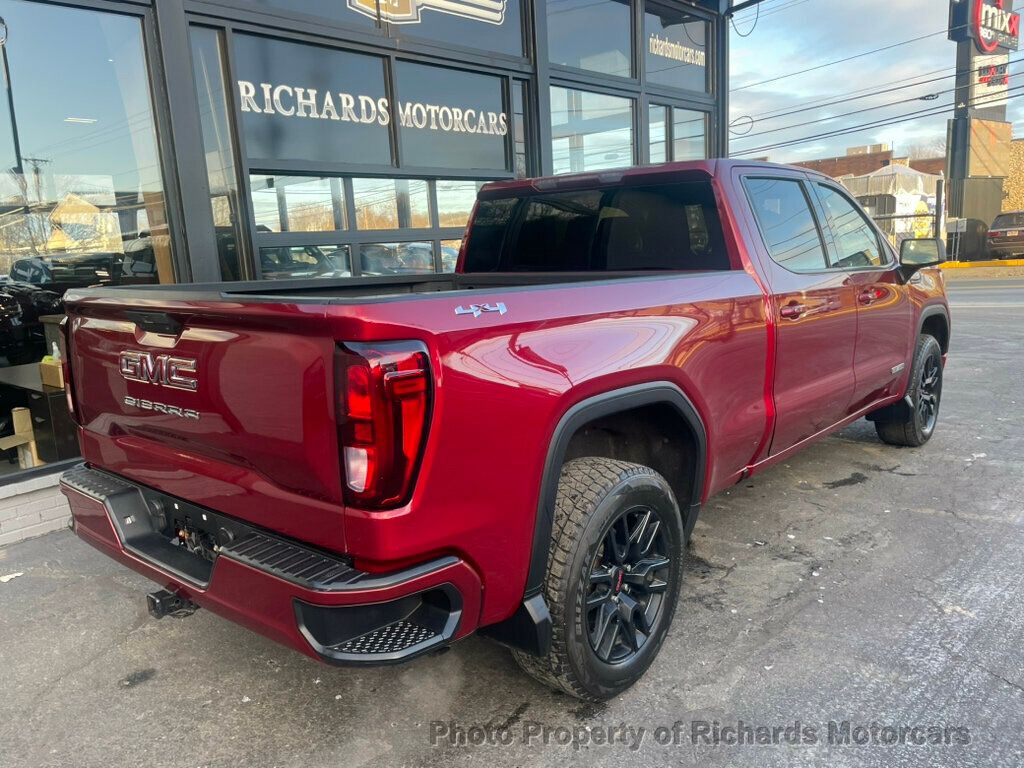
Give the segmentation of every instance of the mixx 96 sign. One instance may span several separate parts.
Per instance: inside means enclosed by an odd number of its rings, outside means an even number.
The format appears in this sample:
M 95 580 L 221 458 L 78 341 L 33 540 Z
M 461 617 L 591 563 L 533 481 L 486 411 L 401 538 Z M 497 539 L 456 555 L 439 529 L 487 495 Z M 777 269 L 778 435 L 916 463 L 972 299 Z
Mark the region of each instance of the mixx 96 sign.
M 952 0 L 950 7 L 950 18 L 949 39 L 959 42 L 972 39 L 979 52 L 989 54 L 999 51 L 1013 51 L 1018 49 L 1020 28 L 1020 15 L 1012 11 L 1012 0 Z

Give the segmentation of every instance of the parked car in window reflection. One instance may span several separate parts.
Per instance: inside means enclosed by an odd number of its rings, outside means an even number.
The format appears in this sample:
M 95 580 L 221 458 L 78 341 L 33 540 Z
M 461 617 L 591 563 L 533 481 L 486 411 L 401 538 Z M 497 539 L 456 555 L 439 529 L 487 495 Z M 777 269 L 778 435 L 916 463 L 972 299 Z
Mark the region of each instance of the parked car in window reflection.
M 260 257 L 262 276 L 266 279 L 279 279 L 313 277 L 346 277 L 351 276 L 347 246 L 331 250 L 312 245 L 290 246 L 266 247 L 260 249 Z
M 63 301 L 60 294 L 28 284 L 8 281 L 0 286 L 0 355 L 11 365 L 23 364 L 39 360 L 46 353 L 45 334 L 40 318 L 45 315 L 63 314 Z

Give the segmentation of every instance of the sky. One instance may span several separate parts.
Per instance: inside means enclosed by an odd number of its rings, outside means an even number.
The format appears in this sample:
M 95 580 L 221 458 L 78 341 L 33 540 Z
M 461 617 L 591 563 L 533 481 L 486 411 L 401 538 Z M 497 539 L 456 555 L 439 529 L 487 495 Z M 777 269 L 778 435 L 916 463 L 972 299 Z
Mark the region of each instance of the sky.
M 933 156 L 942 154 L 948 115 L 922 116 L 898 124 L 866 128 L 850 134 L 812 140 L 774 149 L 762 148 L 844 128 L 896 118 L 915 112 L 951 107 L 956 44 L 947 38 L 949 0 L 763 0 L 756 24 L 757 11 L 751 8 L 736 15 L 730 37 L 730 154 L 751 157 L 768 156 L 772 161 L 791 162 L 843 155 L 848 147 L 880 143 L 891 144 L 897 155 L 914 154 Z M 1007 119 L 1014 122 L 1014 136 L 1024 136 L 1024 99 L 1009 99 Z M 1024 69 L 1024 48 L 1011 56 L 1010 88 Z M 852 97 L 863 97 L 826 107 L 822 103 Z M 863 114 L 837 118 L 840 114 L 868 108 Z M 868 55 L 859 55 L 886 46 L 896 46 Z M 830 62 L 854 56 L 858 57 L 835 65 Z M 813 71 L 793 74 L 816 66 Z M 877 92 L 900 87 L 888 93 Z M 918 100 L 936 94 L 934 99 Z

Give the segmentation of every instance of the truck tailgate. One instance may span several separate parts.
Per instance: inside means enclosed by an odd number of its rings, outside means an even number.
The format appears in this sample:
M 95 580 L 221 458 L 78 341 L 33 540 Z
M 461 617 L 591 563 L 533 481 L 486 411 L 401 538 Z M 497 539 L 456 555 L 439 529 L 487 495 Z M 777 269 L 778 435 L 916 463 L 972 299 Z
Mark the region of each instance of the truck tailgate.
M 334 342 L 321 304 L 140 301 L 123 301 L 85 298 L 69 301 L 69 358 L 75 407 L 85 458 L 139 481 L 286 533 L 305 529 L 308 538 L 311 516 L 323 522 L 326 514 L 337 523 L 338 534 L 326 537 L 335 547 L 341 543 L 341 494 L 333 388 Z

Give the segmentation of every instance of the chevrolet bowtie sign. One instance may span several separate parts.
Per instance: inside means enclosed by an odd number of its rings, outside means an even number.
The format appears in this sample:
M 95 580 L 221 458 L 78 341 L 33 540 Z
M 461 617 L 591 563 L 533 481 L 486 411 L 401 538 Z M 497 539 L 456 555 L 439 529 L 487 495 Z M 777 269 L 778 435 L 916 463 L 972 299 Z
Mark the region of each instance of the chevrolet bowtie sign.
M 432 10 L 482 22 L 498 25 L 502 24 L 505 14 L 506 0 L 378 0 L 347 0 L 347 5 L 351 10 L 374 19 L 379 16 L 381 20 L 394 24 L 412 24 L 421 22 L 421 13 L 425 10 Z

